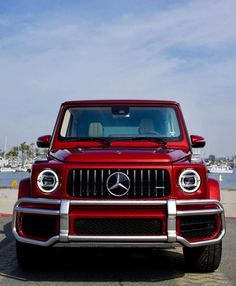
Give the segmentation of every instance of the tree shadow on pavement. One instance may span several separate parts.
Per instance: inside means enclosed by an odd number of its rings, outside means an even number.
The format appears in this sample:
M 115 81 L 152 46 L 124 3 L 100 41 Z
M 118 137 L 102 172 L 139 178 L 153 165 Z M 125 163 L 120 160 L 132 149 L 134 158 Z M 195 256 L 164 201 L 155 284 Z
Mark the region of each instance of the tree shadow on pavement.
M 14 240 L 11 229 L 11 217 L 1 217 L 0 215 L 0 234 L 1 238 L 0 243 L 0 250 L 4 247 L 9 243 L 13 241 Z

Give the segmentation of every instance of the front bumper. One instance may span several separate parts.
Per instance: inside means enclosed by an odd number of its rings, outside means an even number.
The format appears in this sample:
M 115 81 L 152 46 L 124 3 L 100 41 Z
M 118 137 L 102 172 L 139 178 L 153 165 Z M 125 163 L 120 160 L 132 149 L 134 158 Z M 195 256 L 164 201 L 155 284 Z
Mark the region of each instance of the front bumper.
M 20 242 L 32 244 L 40 246 L 65 246 L 88 247 L 172 247 L 179 244 L 188 247 L 195 247 L 214 244 L 220 241 L 223 237 L 225 233 L 225 225 L 224 210 L 222 204 L 216 200 L 163 200 L 159 201 L 155 200 L 69 200 L 37 199 L 32 198 L 22 198 L 17 201 L 14 207 L 12 226 L 13 233 L 16 239 Z M 163 206 L 166 207 L 166 223 L 167 221 L 166 235 L 144 235 L 124 235 L 80 235 L 78 236 L 69 234 L 69 224 L 70 208 L 74 206 L 78 207 L 83 206 L 93 207 L 118 206 L 135 206 L 140 207 L 144 206 L 159 207 Z M 212 239 L 208 239 L 191 242 L 183 237 L 177 234 L 177 219 L 180 217 L 190 217 L 203 216 L 206 215 L 219 215 L 221 221 L 220 226 L 221 228 L 217 236 Z M 51 237 L 45 241 L 38 239 L 34 239 L 22 236 L 18 230 L 17 225 L 17 218 L 19 214 L 29 214 L 38 215 L 59 216 L 59 234 Z M 59 207 L 54 209 L 48 209 L 44 206 L 50 206 Z M 207 208 L 201 208 L 201 206 L 207 206 Z M 35 204 L 40 207 L 35 208 Z M 33 203 L 34 207 L 30 207 Z

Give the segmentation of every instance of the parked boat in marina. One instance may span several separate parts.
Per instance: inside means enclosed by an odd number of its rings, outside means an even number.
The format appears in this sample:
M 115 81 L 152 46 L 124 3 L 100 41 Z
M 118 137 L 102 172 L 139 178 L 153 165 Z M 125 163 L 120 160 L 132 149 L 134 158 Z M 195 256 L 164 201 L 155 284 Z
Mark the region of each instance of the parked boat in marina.
M 209 165 L 208 168 L 209 172 L 215 174 L 232 174 L 234 172 L 232 167 L 231 167 L 227 165 L 219 165 L 213 164 L 215 165 Z
M 27 166 L 4 166 L 0 167 L 0 173 L 6 173 L 21 172 L 30 172 L 31 170 L 32 165 L 28 164 Z
M 16 170 L 10 167 L 0 167 L 0 172 L 16 172 Z
M 15 171 L 18 172 L 28 172 L 28 169 L 26 167 L 20 166 L 16 168 Z

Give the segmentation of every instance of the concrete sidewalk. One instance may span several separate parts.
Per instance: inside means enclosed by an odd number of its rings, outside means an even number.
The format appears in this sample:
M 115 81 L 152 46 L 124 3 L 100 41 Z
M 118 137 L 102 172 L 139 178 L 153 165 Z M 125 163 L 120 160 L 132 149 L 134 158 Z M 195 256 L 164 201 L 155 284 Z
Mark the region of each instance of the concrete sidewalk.
M 225 211 L 225 216 L 229 218 L 229 217 L 233 217 L 236 218 L 236 188 L 235 190 L 231 190 L 223 189 L 221 191 L 221 201 L 224 207 Z
M 0 215 L 5 215 L 12 214 L 13 208 L 15 203 L 17 199 L 18 189 L 12 188 L 8 188 L 10 189 L 0 189 Z
M 12 211 L 15 203 L 17 199 L 17 189 L 0 189 L 0 216 L 13 214 L 12 213 Z M 222 190 L 221 191 L 221 200 L 223 204 L 225 209 L 225 213 L 226 217 L 235 217 L 236 219 L 236 190 L 228 190 L 224 189 Z

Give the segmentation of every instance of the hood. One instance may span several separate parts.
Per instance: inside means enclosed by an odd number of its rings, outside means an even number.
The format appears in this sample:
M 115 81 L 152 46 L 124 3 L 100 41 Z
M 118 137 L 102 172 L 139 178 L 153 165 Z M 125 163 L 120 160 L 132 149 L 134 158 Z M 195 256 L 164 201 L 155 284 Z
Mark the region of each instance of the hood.
M 182 160 L 187 159 L 191 154 L 178 149 L 169 149 L 164 147 L 156 148 L 100 148 L 85 148 L 65 149 L 53 150 L 50 152 L 50 156 L 57 160 L 67 163 L 171 163 Z

